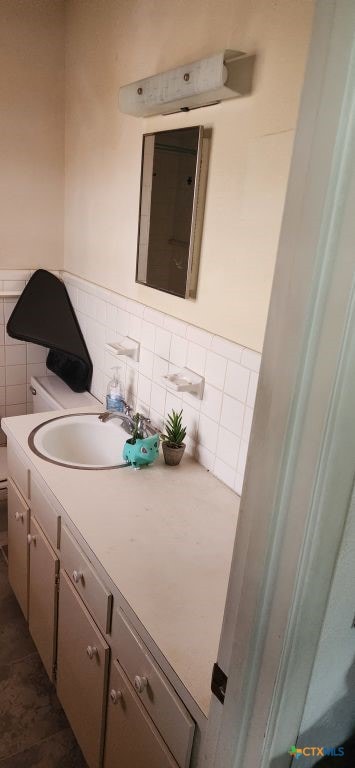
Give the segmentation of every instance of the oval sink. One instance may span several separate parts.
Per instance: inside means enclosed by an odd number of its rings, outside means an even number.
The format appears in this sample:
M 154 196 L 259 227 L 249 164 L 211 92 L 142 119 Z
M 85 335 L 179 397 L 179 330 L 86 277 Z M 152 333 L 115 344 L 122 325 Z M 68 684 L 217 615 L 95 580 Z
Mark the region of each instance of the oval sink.
M 48 461 L 63 466 L 81 469 L 107 469 L 130 466 L 126 463 L 122 463 L 122 454 L 124 445 L 129 436 L 118 419 L 104 423 L 100 421 L 97 413 L 68 415 L 54 418 L 41 424 L 32 431 L 28 440 L 29 446 L 35 454 Z

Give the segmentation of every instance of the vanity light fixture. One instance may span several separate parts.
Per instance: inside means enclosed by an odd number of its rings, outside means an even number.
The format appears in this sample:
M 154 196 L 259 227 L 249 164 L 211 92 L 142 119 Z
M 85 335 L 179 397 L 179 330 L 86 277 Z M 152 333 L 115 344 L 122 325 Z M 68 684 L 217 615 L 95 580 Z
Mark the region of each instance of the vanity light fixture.
M 139 117 L 143 117 L 159 114 L 165 115 L 178 112 L 184 112 L 197 108 L 216 104 L 224 100 L 239 97 L 250 92 L 254 57 L 236 50 L 224 50 L 216 54 L 121 87 L 119 93 L 119 107 L 122 112 Z
M 176 372 L 168 374 L 161 377 L 162 383 L 169 389 L 179 392 L 186 392 L 195 395 L 198 399 L 202 399 L 203 395 L 205 378 L 187 368 L 184 368 Z

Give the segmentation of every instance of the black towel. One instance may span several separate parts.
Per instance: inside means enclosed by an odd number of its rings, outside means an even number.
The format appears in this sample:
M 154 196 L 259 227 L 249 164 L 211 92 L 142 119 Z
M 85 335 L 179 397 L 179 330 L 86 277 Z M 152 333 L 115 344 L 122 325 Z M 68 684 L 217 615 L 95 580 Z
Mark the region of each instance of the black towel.
M 74 392 L 82 392 L 90 388 L 92 373 L 92 363 L 77 319 L 64 283 L 58 278 L 46 270 L 40 269 L 33 274 L 18 301 L 7 324 L 7 332 L 11 337 L 43 346 L 49 348 L 46 364 L 48 369 L 58 375 Z

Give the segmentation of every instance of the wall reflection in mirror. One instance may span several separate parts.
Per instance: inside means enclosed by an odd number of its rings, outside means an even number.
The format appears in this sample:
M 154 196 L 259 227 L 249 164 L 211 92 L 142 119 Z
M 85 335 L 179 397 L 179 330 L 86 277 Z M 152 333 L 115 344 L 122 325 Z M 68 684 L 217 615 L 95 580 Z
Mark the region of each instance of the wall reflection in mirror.
M 196 293 L 198 266 L 207 172 L 207 162 L 208 140 L 203 134 L 203 128 L 199 126 L 143 135 L 140 209 L 136 281 L 183 298 L 195 297 Z

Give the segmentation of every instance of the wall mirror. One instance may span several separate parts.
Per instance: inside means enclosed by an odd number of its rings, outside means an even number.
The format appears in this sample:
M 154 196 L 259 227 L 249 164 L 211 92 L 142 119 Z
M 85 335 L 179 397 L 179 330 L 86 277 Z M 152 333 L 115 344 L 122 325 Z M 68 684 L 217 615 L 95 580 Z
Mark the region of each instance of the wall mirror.
M 209 138 L 205 136 L 202 125 L 193 127 L 147 134 L 143 137 L 139 225 L 137 256 L 136 282 L 184 298 L 192 298 L 196 296 L 199 257 L 205 197 Z

